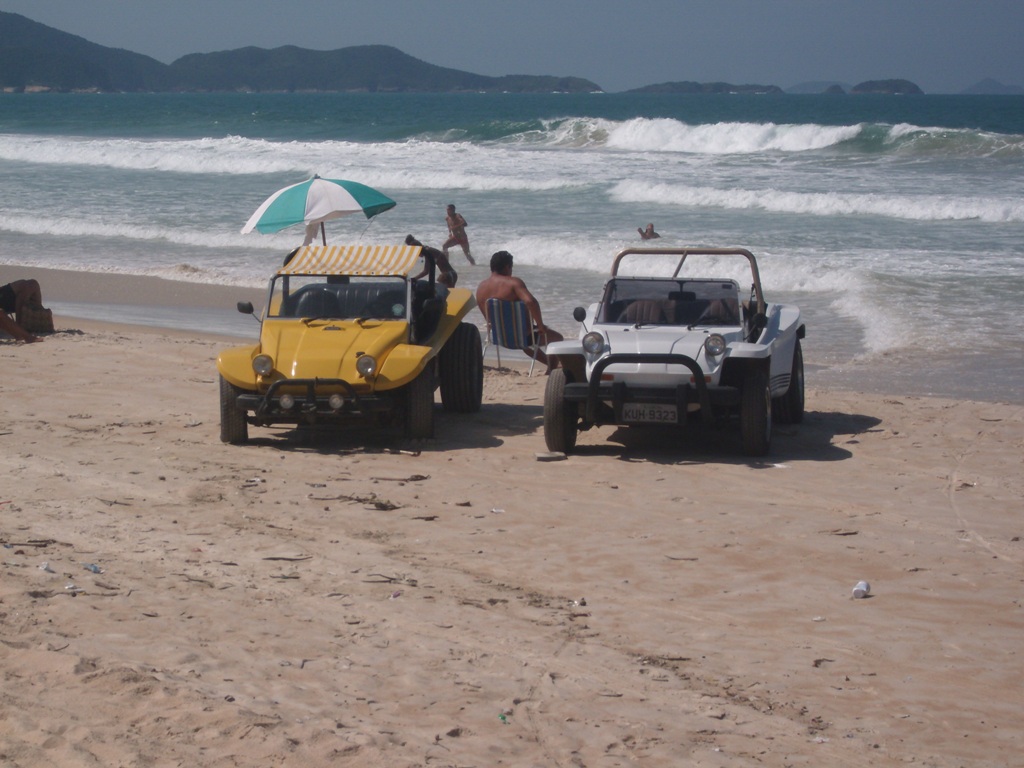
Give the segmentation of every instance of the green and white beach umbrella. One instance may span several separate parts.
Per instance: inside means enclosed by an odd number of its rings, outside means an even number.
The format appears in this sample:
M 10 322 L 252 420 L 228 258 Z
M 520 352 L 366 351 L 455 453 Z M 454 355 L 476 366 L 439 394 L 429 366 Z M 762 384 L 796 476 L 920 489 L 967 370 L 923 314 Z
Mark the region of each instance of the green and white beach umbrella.
M 361 213 L 369 219 L 396 206 L 396 202 L 371 187 L 352 181 L 337 179 L 325 179 L 315 176 L 309 180 L 280 189 L 269 197 L 260 205 L 241 230 L 243 234 L 256 230 L 264 234 L 277 232 L 287 227 L 302 223 L 306 225 L 307 243 L 311 240 L 318 227 L 323 234 L 323 223 L 329 220 Z

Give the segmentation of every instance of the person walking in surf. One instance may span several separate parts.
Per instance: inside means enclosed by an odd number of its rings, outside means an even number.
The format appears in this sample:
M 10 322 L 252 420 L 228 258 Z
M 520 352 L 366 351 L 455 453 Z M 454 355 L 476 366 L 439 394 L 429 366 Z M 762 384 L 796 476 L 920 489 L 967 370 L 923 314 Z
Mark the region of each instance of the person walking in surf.
M 457 212 L 454 203 L 447 206 L 446 224 L 450 235 L 442 247 L 442 251 L 447 258 L 450 247 L 457 245 L 461 247 L 468 261 L 471 265 L 475 265 L 475 261 L 471 255 L 468 237 L 465 230 L 467 223 L 463 216 Z

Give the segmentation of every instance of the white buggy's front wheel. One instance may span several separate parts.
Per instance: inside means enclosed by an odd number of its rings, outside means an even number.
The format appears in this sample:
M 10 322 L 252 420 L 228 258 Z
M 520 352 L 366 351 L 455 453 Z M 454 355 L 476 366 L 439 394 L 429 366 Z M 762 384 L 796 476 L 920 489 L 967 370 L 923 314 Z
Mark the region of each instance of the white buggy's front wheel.
M 772 401 L 768 377 L 762 370 L 751 370 L 746 373 L 742 386 L 741 401 L 741 431 L 743 452 L 748 455 L 759 456 L 767 454 L 770 446 L 772 419 Z
M 578 418 L 578 406 L 574 403 L 567 403 L 564 396 L 567 377 L 564 368 L 555 368 L 550 371 L 545 391 L 543 428 L 546 444 L 549 450 L 565 453 L 572 451 L 576 445 Z

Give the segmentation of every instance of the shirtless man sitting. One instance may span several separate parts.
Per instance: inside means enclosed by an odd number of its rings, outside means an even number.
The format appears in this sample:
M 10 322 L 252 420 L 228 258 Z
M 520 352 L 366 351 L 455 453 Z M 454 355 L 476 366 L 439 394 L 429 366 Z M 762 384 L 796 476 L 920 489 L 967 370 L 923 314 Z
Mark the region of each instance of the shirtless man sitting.
M 492 298 L 508 301 L 522 301 L 527 306 L 539 344 L 537 349 L 529 348 L 525 351 L 541 363 L 548 365 L 547 355 L 538 347 L 544 347 L 549 343 L 563 340 L 563 336 L 544 324 L 539 304 L 522 279 L 512 276 L 513 257 L 508 251 L 499 251 L 492 255 L 490 263 L 491 275 L 479 284 L 476 293 L 476 301 L 482 314 L 487 317 L 486 302 Z

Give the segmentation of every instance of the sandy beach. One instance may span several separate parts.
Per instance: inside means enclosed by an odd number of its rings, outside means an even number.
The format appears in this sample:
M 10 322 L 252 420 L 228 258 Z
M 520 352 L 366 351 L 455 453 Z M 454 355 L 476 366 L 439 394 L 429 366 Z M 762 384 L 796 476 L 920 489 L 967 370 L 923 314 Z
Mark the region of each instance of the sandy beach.
M 579 451 L 563 461 L 539 461 L 545 376 L 487 365 L 483 410 L 471 415 L 438 414 L 435 439 L 412 443 L 394 431 L 253 429 L 245 447 L 220 444 L 215 357 L 234 341 L 214 336 L 55 316 L 58 332 L 31 346 L 0 338 L 3 401 L 0 464 L 0 764 L 7 766 L 680 766 L 1008 766 L 1021 764 L 1024 596 L 1024 406 L 882 395 L 809 385 L 805 423 L 776 429 L 769 459 L 743 458 L 731 432 L 702 439 L 670 431 L 604 428 L 581 434 Z M 218 305 L 263 294 L 215 287 L 175 296 L 162 280 L 53 273 L 40 277 L 47 300 L 109 301 L 129 290 L 143 301 Z M 868 598 L 854 600 L 850 591 L 860 579 L 872 585 Z

